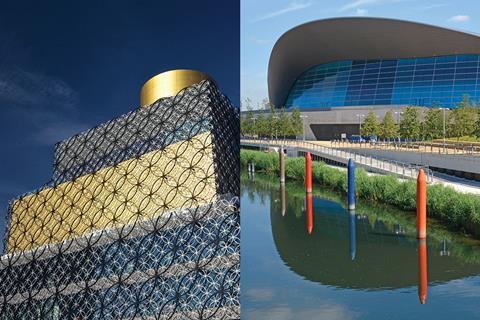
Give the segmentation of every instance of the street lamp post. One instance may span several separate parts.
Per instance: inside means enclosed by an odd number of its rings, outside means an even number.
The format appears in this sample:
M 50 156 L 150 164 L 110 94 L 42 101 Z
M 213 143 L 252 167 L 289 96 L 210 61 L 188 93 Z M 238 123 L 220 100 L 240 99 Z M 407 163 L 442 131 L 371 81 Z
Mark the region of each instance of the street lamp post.
M 446 124 L 445 126 L 446 119 L 446 115 L 445 110 L 448 108 L 442 108 L 443 114 L 443 153 L 446 153 Z
M 358 118 L 359 124 L 359 134 L 361 137 L 361 123 L 362 125 L 361 121 L 361 118 L 365 116 L 362 114 L 356 114 Z
M 304 119 L 309 117 L 305 115 L 300 115 L 300 118 L 302 118 L 302 122 L 303 126 L 303 140 L 305 143 L 305 120 L 303 120 Z
M 397 115 L 397 119 L 398 131 L 398 141 L 400 144 L 400 115 L 401 115 L 404 113 L 399 111 L 394 113 L 396 114 L 394 115 Z
M 280 118 L 277 116 L 272 117 L 275 119 L 276 119 L 275 122 L 275 139 L 277 142 L 278 138 L 278 121 L 276 121 Z

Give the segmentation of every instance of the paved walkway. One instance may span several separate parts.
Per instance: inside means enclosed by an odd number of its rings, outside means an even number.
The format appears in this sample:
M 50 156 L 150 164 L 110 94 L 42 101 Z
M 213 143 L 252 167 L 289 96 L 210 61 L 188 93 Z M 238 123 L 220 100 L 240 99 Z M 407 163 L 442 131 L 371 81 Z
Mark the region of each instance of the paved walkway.
M 321 145 L 326 147 L 339 148 L 356 148 L 365 149 L 386 150 L 393 151 L 416 152 L 453 155 L 465 155 L 480 156 L 480 146 L 473 144 L 465 144 L 448 142 L 444 148 L 442 143 L 435 142 L 433 143 L 427 142 L 399 143 L 385 143 L 380 141 L 374 144 L 366 143 L 354 143 L 338 141 L 309 141 L 312 143 Z
M 309 152 L 313 155 L 315 155 L 335 161 L 343 163 L 347 163 L 350 157 L 360 166 L 371 172 L 383 174 L 394 174 L 402 178 L 411 179 L 416 179 L 420 169 L 424 169 L 427 175 L 428 183 L 436 183 L 451 187 L 457 191 L 467 193 L 480 194 L 480 182 L 465 179 L 445 174 L 435 172 L 435 175 L 429 168 L 375 157 L 328 147 L 321 143 L 316 142 L 291 140 L 269 140 L 241 139 L 241 145 L 246 145 L 260 147 L 275 147 L 286 146 L 295 148 L 301 152 Z

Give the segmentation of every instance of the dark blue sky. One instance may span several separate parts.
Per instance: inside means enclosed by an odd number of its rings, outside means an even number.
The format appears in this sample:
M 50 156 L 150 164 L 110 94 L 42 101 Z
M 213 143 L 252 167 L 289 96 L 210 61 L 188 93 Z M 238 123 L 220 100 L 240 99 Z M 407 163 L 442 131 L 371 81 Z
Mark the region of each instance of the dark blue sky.
M 8 201 L 16 195 L 35 189 L 49 180 L 52 172 L 53 148 L 55 142 L 136 108 L 138 104 L 140 88 L 147 79 L 156 74 L 167 70 L 182 68 L 200 70 L 209 74 L 215 79 L 224 93 L 238 106 L 240 97 L 239 78 L 240 34 L 239 1 L 184 1 L 14 1 L 2 3 L 0 14 L 0 125 L 1 144 L 0 183 L 0 233 L 3 239 L 4 217 Z

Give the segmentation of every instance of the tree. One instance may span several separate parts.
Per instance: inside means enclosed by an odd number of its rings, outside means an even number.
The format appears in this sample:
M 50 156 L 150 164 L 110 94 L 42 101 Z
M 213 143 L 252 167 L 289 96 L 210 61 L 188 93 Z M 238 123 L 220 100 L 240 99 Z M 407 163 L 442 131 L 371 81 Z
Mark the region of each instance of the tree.
M 241 103 L 241 109 L 244 110 L 252 110 L 252 103 L 251 99 L 247 97 L 247 98 L 244 99 Z
M 286 136 L 289 136 L 292 130 L 291 129 L 291 123 L 289 118 L 286 113 L 285 108 L 286 107 L 282 107 L 278 116 L 278 134 L 283 137 L 284 140 Z
M 398 129 L 393 117 L 392 111 L 387 111 L 380 125 L 380 128 L 379 133 L 381 137 L 386 138 L 393 138 L 398 136 Z
M 423 136 L 427 139 L 432 140 L 430 139 L 435 139 L 443 137 L 443 119 L 442 110 L 434 106 L 434 107 L 428 109 L 428 110 L 425 114 L 424 119 L 422 124 L 423 130 Z
M 259 110 L 257 119 L 256 119 L 255 123 L 255 127 L 256 133 L 259 137 L 268 135 L 269 133 L 267 119 L 266 121 L 265 115 L 263 110 Z
M 240 131 L 242 136 L 245 136 L 246 135 L 245 130 L 246 132 L 245 125 L 245 119 L 247 119 L 243 116 L 240 116 Z
M 267 126 L 268 134 L 272 140 L 277 134 L 278 136 L 278 121 L 275 108 L 271 105 L 269 114 L 268 115 L 267 119 L 268 127 Z
M 362 125 L 361 132 L 362 136 L 367 136 L 378 135 L 379 131 L 379 127 L 377 119 L 375 113 L 371 110 L 370 110 L 367 115 Z
M 295 136 L 300 136 L 304 134 L 304 128 L 299 108 L 295 107 L 292 111 L 290 117 L 290 124 L 291 122 L 290 128 L 291 130 L 290 135 Z
M 269 102 L 268 98 L 264 98 L 261 103 L 260 109 L 261 109 L 268 111 L 270 110 L 275 106 Z
M 254 115 L 252 110 L 248 110 L 247 114 L 244 121 L 244 129 L 246 130 L 242 130 L 242 133 L 245 135 L 253 136 L 255 133 L 255 124 Z
M 414 107 L 407 107 L 404 112 L 400 124 L 400 135 L 404 138 L 412 139 L 419 138 L 420 134 L 420 125 L 418 109 Z
M 475 130 L 475 134 L 477 138 L 480 138 L 480 108 L 477 108 L 476 111 L 477 111 L 476 120 Z
M 450 122 L 451 134 L 453 137 L 457 137 L 457 141 L 463 136 L 470 136 L 474 134 L 475 130 L 476 114 L 476 110 L 471 104 L 468 95 L 464 95 L 462 101 L 458 103 L 457 107 L 451 112 Z

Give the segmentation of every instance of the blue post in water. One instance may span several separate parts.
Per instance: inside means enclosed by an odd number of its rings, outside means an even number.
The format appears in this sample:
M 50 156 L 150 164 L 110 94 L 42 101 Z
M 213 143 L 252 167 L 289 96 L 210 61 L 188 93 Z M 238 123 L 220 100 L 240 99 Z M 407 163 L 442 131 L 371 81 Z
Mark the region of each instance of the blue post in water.
M 348 209 L 351 210 L 355 210 L 355 168 L 354 161 L 350 158 L 348 162 Z
M 350 219 L 349 229 L 350 241 L 350 256 L 352 261 L 355 260 L 356 254 L 356 215 L 354 210 L 349 211 Z

